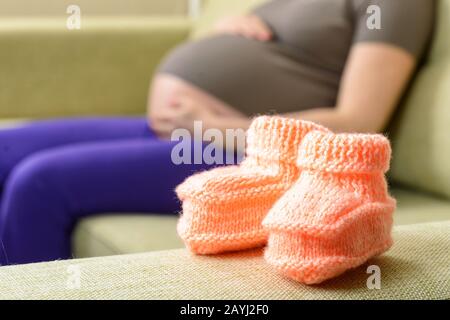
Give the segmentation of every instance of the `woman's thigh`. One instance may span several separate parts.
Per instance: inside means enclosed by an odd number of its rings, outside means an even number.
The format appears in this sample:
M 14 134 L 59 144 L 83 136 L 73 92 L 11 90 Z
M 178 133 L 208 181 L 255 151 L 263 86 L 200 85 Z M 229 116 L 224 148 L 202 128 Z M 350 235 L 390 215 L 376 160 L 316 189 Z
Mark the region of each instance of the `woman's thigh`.
M 25 195 L 29 196 L 28 201 L 14 201 L 14 207 L 4 205 L 2 209 L 13 212 L 18 207 L 30 210 L 45 211 L 36 209 L 58 201 L 65 204 L 64 208 L 74 217 L 95 213 L 112 212 L 152 212 L 175 213 L 180 207 L 173 189 L 186 178 L 196 172 L 212 168 L 215 165 L 189 163 L 175 164 L 172 158 L 172 150 L 177 142 L 173 142 L 154 139 L 128 139 L 128 140 L 96 142 L 64 146 L 35 153 L 22 161 L 11 173 L 5 185 L 4 203 Z M 46 192 L 50 199 L 43 199 L 45 194 L 38 195 Z
M 171 155 L 174 142 L 144 139 L 131 139 L 118 141 L 98 142 L 61 147 L 36 153 L 22 161 L 11 173 L 6 182 L 1 209 L 0 220 L 1 238 L 7 258 L 7 263 L 23 263 L 65 258 L 70 257 L 70 234 L 77 220 L 89 215 L 107 213 L 175 213 L 180 210 L 180 204 L 174 191 L 175 187 L 193 173 L 214 167 L 206 164 L 174 164 Z
M 62 146 L 71 144 L 122 139 L 139 138 L 145 138 L 155 137 L 155 135 L 149 128 L 144 117 L 125 117 L 121 118 L 117 117 L 105 117 L 101 118 L 80 118 L 48 120 L 32 122 L 18 127 L 0 130 L 0 185 L 3 184 L 6 178 L 14 166 L 26 157 L 38 151 Z
M 109 212 L 125 212 L 176 213 L 181 208 L 174 191 L 176 186 L 193 173 L 211 168 L 211 165 L 201 164 L 187 164 L 175 165 L 172 159 L 172 150 L 176 142 L 162 140 L 134 139 L 111 142 L 105 142 L 69 147 L 62 149 L 50 155 L 57 168 L 50 171 L 55 175 L 51 180 L 56 182 L 55 188 L 64 188 L 73 206 L 71 210 L 74 215 Z

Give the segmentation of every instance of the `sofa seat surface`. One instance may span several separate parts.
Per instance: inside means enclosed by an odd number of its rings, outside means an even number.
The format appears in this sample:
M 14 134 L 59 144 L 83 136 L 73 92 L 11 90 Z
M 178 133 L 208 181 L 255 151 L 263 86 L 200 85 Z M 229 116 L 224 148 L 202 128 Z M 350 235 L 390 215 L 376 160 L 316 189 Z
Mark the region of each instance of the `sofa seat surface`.
M 450 244 L 450 221 L 421 224 L 396 226 L 394 232 L 394 245 L 390 251 L 347 273 L 320 285 L 306 286 L 285 278 L 274 271 L 263 259 L 261 249 L 217 256 L 193 256 L 184 249 L 180 249 L 139 254 L 60 261 L 45 263 L 0 267 L 0 299 L 16 298 L 21 299 L 450 299 L 450 255 L 448 251 Z M 368 276 L 367 269 L 371 264 L 380 267 L 381 289 L 367 289 Z M 78 280 L 72 281 L 75 274 Z
M 103 256 L 180 248 L 184 246 L 176 233 L 177 216 L 163 215 L 114 214 L 108 215 L 94 216 L 83 220 L 78 225 L 74 234 L 74 252 L 77 257 L 86 257 Z M 395 214 L 395 224 L 400 225 L 437 221 L 450 220 L 450 201 L 421 193 L 395 187 L 392 191 L 398 202 L 398 208 Z
M 136 215 L 115 214 L 113 215 L 103 215 L 95 216 L 82 220 L 78 225 L 73 235 L 73 241 L 74 255 L 81 258 L 86 257 L 104 256 L 152 251 L 182 248 L 183 244 L 177 234 L 176 229 L 177 217 L 157 214 L 149 215 Z

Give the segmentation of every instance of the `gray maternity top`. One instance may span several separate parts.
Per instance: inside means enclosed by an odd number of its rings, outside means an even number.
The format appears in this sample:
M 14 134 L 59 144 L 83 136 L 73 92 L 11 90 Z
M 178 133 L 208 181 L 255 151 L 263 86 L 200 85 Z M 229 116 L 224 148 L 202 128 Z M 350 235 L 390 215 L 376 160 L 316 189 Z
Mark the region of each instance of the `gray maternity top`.
M 253 12 L 265 21 L 272 30 L 276 38 L 269 42 L 262 42 L 233 35 L 217 35 L 182 45 L 169 54 L 160 66 L 159 72 L 172 74 L 206 91 L 219 99 L 249 115 L 268 112 L 282 113 L 317 107 L 335 106 L 340 80 L 352 44 L 363 42 L 381 42 L 400 47 L 419 58 L 424 52 L 431 36 L 434 22 L 435 4 L 434 0 L 274 0 L 257 7 Z

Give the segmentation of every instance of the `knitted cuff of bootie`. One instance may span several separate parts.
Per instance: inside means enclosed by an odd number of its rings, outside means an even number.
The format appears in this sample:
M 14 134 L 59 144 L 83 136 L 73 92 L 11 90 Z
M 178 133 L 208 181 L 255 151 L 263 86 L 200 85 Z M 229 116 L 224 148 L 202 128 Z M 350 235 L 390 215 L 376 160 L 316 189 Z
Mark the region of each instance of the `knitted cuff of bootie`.
M 392 225 L 392 215 L 395 208 L 395 200 L 388 195 L 384 172 L 388 169 L 391 151 L 389 141 L 381 135 L 347 134 L 337 134 L 318 132 L 312 132 L 306 136 L 300 149 L 298 163 L 302 172 L 298 181 L 272 208 L 263 223 L 270 232 L 269 244 L 266 254 L 266 259 L 289 276 L 304 283 L 316 283 L 337 275 L 362 263 L 372 256 L 388 249 L 392 243 L 390 233 Z
M 253 120 L 247 132 L 247 136 L 246 157 L 239 167 L 233 166 L 220 171 L 227 174 L 220 175 L 221 179 L 217 179 L 217 170 L 212 170 L 191 176 L 176 188 L 176 193 L 181 201 L 188 199 L 196 199 L 202 202 L 215 202 L 228 201 L 230 198 L 230 183 L 235 183 L 229 180 L 244 182 L 240 178 L 235 175 L 237 168 L 264 168 L 270 170 L 275 166 L 279 176 L 289 171 L 289 172 L 283 180 L 288 180 L 291 175 L 294 180 L 298 175 L 298 169 L 296 162 L 301 142 L 308 133 L 314 130 L 318 131 L 329 132 L 326 128 L 312 122 L 292 119 L 275 116 L 260 116 Z M 272 183 L 279 183 L 281 179 L 272 179 Z M 242 197 L 244 194 L 234 193 L 234 197 Z M 256 176 L 254 183 L 258 181 Z M 231 186 L 231 189 L 239 189 Z M 210 192 L 215 189 L 217 192 Z
M 277 116 L 261 116 L 254 119 L 247 132 L 247 143 L 246 154 L 247 158 L 255 158 L 259 159 L 280 161 L 295 164 L 298 155 L 298 151 L 302 140 L 308 133 L 314 130 L 328 132 L 328 129 L 312 122 L 281 117 Z
M 326 172 L 345 173 L 357 173 L 386 172 L 389 168 L 391 153 L 390 141 L 382 135 L 378 134 L 338 134 L 315 132 L 311 132 L 303 141 L 299 153 L 297 162 L 300 167 L 312 170 L 321 170 Z

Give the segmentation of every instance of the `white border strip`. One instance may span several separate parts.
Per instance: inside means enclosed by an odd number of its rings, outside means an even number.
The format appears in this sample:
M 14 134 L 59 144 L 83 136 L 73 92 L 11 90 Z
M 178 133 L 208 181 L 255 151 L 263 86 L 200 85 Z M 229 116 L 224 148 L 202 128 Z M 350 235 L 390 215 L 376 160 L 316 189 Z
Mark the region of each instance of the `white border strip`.
M 190 18 L 195 19 L 199 17 L 201 9 L 201 0 L 188 0 L 188 14 Z

